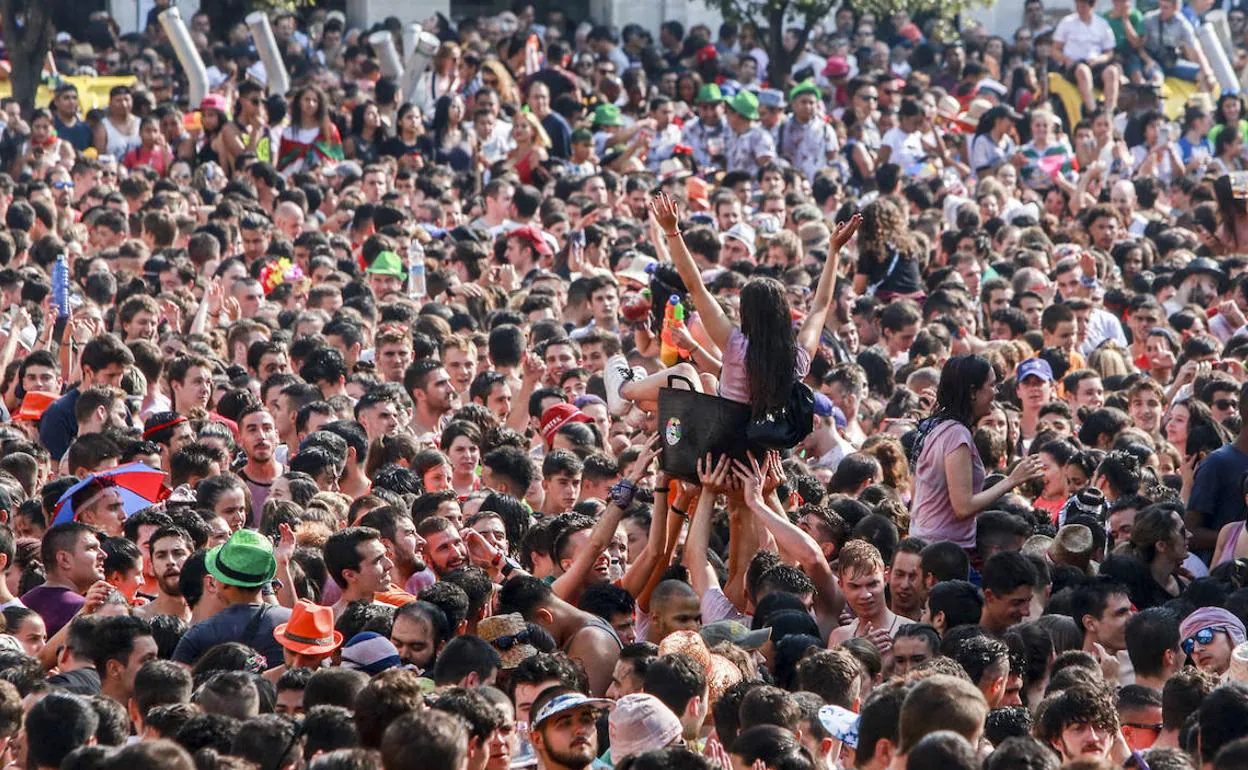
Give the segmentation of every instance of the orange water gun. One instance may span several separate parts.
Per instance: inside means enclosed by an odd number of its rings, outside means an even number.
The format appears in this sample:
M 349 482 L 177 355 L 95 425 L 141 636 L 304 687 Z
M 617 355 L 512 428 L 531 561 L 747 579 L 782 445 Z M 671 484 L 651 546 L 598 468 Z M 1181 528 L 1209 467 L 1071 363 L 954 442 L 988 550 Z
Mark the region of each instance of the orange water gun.
M 685 312 L 678 295 L 672 294 L 664 311 L 664 318 L 661 336 L 661 342 L 660 359 L 664 366 L 672 366 L 676 364 L 683 358 L 687 358 L 690 354 L 688 350 L 680 348 L 675 344 L 672 333 L 674 329 L 684 329 Z

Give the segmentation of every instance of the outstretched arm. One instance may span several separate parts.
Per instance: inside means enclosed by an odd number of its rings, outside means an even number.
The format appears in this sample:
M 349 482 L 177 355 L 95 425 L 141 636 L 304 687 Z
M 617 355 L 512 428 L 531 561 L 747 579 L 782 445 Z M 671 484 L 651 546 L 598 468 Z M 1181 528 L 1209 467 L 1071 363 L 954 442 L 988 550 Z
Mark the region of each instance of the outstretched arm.
M 758 520 L 774 537 L 781 555 L 793 560 L 814 582 L 817 589 L 816 604 L 821 616 L 837 618 L 843 606 L 844 600 L 832 570 L 820 547 L 808 534 L 792 523 L 784 513 L 777 498 L 769 506 L 763 491 L 766 474 L 751 455 L 749 466 L 737 462 L 735 472 L 742 485 L 745 495 L 745 501 Z M 778 459 L 774 454 L 766 460 L 769 466 Z
M 667 551 L 666 544 L 669 507 L 667 494 L 656 489 L 652 510 L 652 515 L 647 544 L 638 557 L 636 561 L 628 566 L 621 580 L 622 587 L 635 597 L 641 596 L 651 576 Z M 664 487 L 676 482 L 660 472 L 658 487 Z M 683 502 L 679 496 L 676 503 Z
M 714 505 L 718 490 L 726 485 L 730 476 L 729 457 L 725 454 L 715 466 L 709 453 L 705 459 L 698 459 L 697 464 L 699 478 L 702 483 L 702 492 L 692 517 L 683 555 L 683 563 L 689 574 L 690 582 L 700 598 L 710 589 L 720 587 L 717 575 L 708 559 L 710 531 L 714 514 Z
M 596 562 L 608 545 L 622 518 L 624 511 L 615 501 L 611 501 L 598 521 L 591 530 L 588 544 L 575 557 L 571 565 L 552 585 L 553 592 L 562 599 L 575 605 L 586 585 L 589 574 Z M 650 440 L 633 466 L 626 481 L 635 486 L 657 454 L 654 448 L 657 442 L 657 436 L 653 436 Z
M 812 299 L 810 311 L 803 323 L 798 334 L 797 343 L 813 355 L 817 347 L 832 299 L 839 268 L 840 252 L 853 237 L 861 222 L 861 214 L 854 214 L 848 221 L 838 224 L 832 236 L 829 252 L 814 295 Z
M 650 206 L 664 236 L 676 267 L 711 338 L 721 349 L 725 347 L 734 327 L 703 282 L 699 271 L 678 229 L 678 215 L 676 201 L 664 192 L 651 200 Z

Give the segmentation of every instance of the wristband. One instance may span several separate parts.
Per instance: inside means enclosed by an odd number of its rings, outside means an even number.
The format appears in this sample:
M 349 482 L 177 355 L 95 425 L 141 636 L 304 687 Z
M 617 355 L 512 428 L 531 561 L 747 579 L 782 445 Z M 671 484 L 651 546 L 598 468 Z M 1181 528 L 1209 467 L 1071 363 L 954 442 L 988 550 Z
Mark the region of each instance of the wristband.
M 679 230 L 671 232 L 665 232 L 664 235 L 669 238 L 676 237 L 680 236 L 683 233 Z
M 636 493 L 636 488 L 634 484 L 626 479 L 622 479 L 611 487 L 609 491 L 611 502 L 621 509 L 625 509 L 631 504 Z
M 670 487 L 656 487 L 653 491 L 657 493 L 666 493 L 670 492 Z
M 669 510 L 684 519 L 688 519 L 688 513 L 680 509 L 673 505 L 669 507 Z

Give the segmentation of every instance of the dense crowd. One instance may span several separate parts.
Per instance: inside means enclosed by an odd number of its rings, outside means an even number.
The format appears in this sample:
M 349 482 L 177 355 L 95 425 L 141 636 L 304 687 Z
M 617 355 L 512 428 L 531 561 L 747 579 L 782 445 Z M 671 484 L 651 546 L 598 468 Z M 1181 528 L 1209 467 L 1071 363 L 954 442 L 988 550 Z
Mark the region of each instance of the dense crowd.
M 969 21 L 865 13 L 848 2 L 814 27 L 786 30 L 787 73 L 753 24 L 599 27 L 521 2 L 501 14 L 424 23 L 438 43 L 425 65 L 397 19 L 359 30 L 325 7 L 271 16 L 277 59 L 214 6 L 185 20 L 210 91 L 195 105 L 195 69 L 160 20 L 161 0 L 141 33 L 121 34 L 106 12 L 61 21 L 45 72 L 48 98 L 31 112 L 0 99 L 0 765 L 33 770 L 842 770 L 1244 769 L 1248 762 L 1248 122 L 1236 78 L 1248 75 L 1248 11 L 1203 0 L 1078 1 L 1068 14 L 1025 0 L 1022 25 L 1006 40 Z M 103 108 L 84 110 L 79 86 L 116 77 Z

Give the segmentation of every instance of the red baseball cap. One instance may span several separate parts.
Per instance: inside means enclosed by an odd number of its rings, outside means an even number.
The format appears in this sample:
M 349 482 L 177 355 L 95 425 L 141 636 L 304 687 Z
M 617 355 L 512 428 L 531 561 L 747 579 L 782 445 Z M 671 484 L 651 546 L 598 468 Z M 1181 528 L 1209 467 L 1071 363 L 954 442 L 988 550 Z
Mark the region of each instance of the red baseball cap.
M 532 226 L 522 226 L 506 233 L 506 238 L 520 238 L 530 243 L 536 252 L 542 256 L 549 256 L 554 253 L 550 245 L 545 239 L 541 231 Z
M 553 439 L 558 430 L 570 422 L 592 423 L 593 419 L 573 405 L 568 403 L 558 403 L 547 408 L 542 414 L 540 420 L 540 428 L 542 436 L 548 447 L 553 443 Z

